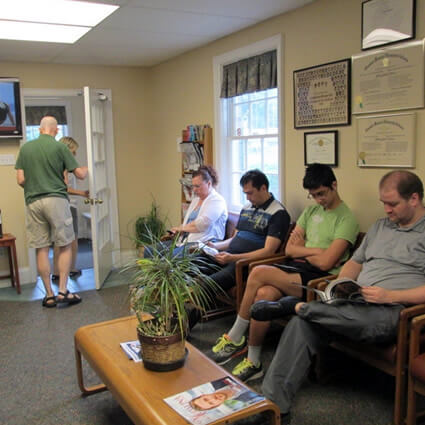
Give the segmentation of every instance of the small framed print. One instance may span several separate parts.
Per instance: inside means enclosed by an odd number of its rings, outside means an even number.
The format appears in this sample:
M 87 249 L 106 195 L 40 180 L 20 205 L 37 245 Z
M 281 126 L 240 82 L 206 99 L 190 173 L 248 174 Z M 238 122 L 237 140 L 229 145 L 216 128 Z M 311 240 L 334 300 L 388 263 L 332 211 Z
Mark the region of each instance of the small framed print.
M 367 0 L 362 2 L 362 41 L 361 48 L 364 50 L 399 42 L 415 38 L 415 0 Z
M 305 166 L 315 163 L 325 164 L 331 166 L 338 166 L 338 131 L 332 131 L 304 132 L 304 162 Z

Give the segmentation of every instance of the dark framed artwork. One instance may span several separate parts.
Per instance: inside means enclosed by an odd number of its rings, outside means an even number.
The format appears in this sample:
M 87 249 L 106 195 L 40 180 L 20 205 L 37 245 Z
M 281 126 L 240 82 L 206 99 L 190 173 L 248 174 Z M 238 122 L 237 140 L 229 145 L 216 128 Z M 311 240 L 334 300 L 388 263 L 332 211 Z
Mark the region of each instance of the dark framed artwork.
M 416 0 L 367 0 L 362 3 L 362 33 L 361 48 L 364 50 L 408 40 L 415 37 L 415 26 Z
M 306 166 L 315 163 L 325 164 L 331 166 L 338 166 L 338 130 L 333 130 L 331 131 L 304 132 L 304 163 Z
M 294 71 L 294 124 L 295 128 L 311 128 L 316 127 L 349 125 L 351 121 L 351 59 L 341 60 Z

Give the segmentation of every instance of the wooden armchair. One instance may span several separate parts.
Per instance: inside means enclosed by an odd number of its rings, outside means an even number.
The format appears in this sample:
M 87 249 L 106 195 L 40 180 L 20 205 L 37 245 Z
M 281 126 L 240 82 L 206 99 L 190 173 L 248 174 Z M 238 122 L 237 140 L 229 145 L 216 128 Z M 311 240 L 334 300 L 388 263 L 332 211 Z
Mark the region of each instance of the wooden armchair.
M 235 267 L 236 285 L 228 291 L 227 295 L 218 295 L 217 298 L 224 306 L 214 310 L 210 310 L 205 317 L 207 319 L 219 316 L 229 312 L 238 311 L 246 285 L 245 272 L 247 268 L 251 269 L 251 264 L 255 263 L 259 261 L 263 261 L 266 259 L 260 260 L 253 260 L 244 259 L 238 260 L 235 264 L 236 268 Z M 272 256 L 265 257 L 269 260 L 276 258 L 280 258 L 284 253 L 285 247 L 290 235 L 290 234 L 295 226 L 295 222 L 291 222 L 286 236 L 276 253 Z
M 416 411 L 416 399 L 417 393 L 425 397 L 425 335 L 422 333 L 425 326 L 425 315 L 421 315 L 414 318 L 411 323 L 410 341 L 408 367 L 408 381 L 407 404 L 407 412 L 406 425 L 416 425 L 417 418 L 425 416 L 425 410 Z
M 331 347 L 360 360 L 394 377 L 395 381 L 394 412 L 394 425 L 401 425 L 403 420 L 405 405 L 406 375 L 409 329 L 411 322 L 414 317 L 425 313 L 425 304 L 421 304 L 405 308 L 400 312 L 400 316 L 396 341 L 391 344 L 369 344 L 354 342 L 340 337 L 331 343 Z

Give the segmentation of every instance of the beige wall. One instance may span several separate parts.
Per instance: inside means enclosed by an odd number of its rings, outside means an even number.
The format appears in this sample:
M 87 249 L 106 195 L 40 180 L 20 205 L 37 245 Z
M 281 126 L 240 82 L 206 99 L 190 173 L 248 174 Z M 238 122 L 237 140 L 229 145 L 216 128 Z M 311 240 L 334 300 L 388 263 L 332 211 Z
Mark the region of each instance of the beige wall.
M 175 138 L 186 124 L 207 122 L 213 124 L 214 116 L 212 58 L 281 33 L 283 40 L 283 56 L 284 108 L 282 120 L 285 147 L 283 160 L 285 171 L 282 182 L 284 189 L 286 205 L 295 219 L 308 202 L 301 183 L 304 172 L 303 130 L 295 130 L 293 124 L 293 70 L 351 57 L 361 52 L 360 44 L 361 24 L 361 0 L 318 0 L 304 8 L 282 15 L 213 43 L 201 49 L 196 50 L 154 68 L 153 80 L 156 99 L 154 110 L 155 121 L 162 124 L 155 136 L 163 142 L 156 144 L 155 156 L 160 171 L 158 182 L 160 189 L 158 199 L 165 204 L 171 199 L 174 206 L 178 204 L 178 191 L 177 178 L 180 171 L 179 164 L 174 155 L 167 155 L 170 151 L 175 152 Z M 362 230 L 366 230 L 383 212 L 378 200 L 377 185 L 380 177 L 385 173 L 386 169 L 359 169 L 356 165 L 356 133 L 354 117 L 352 126 L 330 127 L 339 131 L 339 166 L 335 169 L 342 197 L 352 208 L 358 217 Z M 417 110 L 417 151 L 415 172 L 424 180 L 425 174 L 425 163 L 423 138 L 425 122 L 424 110 Z M 417 39 L 424 38 L 425 1 L 417 0 Z M 173 219 L 178 220 L 178 210 L 174 209 Z
M 148 181 L 151 175 L 151 139 L 150 134 L 151 124 L 151 92 L 149 80 L 149 72 L 145 69 L 140 68 L 50 65 L 22 63 L 0 63 L 0 75 L 20 78 L 22 88 L 77 89 L 86 85 L 98 88 L 108 88 L 112 89 L 117 185 L 121 244 L 124 249 L 132 246 L 127 236 L 127 225 L 137 213 L 144 211 L 150 202 L 150 185 Z M 2 210 L 4 231 L 12 233 L 17 237 L 17 249 L 20 268 L 28 265 L 27 248 L 24 224 L 25 209 L 22 189 L 16 183 L 14 166 L 0 166 L 0 206 Z M 0 139 L 0 154 L 17 154 L 19 149 L 19 141 L 12 139 Z
M 128 225 L 137 214 L 146 210 L 150 202 L 150 192 L 154 195 L 162 209 L 175 224 L 180 218 L 179 203 L 180 197 L 178 179 L 181 169 L 180 157 L 176 149 L 176 139 L 187 124 L 198 123 L 214 123 L 213 74 L 212 62 L 214 57 L 278 34 L 283 37 L 282 74 L 284 97 L 282 121 L 284 140 L 283 162 L 285 171 L 282 182 L 287 206 L 294 219 L 307 204 L 306 193 L 300 186 L 304 171 L 303 160 L 303 131 L 293 129 L 293 97 L 292 76 L 294 70 L 350 57 L 360 52 L 361 10 L 362 0 L 318 0 L 304 8 L 279 16 L 149 69 L 136 68 L 50 65 L 11 63 L 0 63 L 0 75 L 19 77 L 24 88 L 77 88 L 87 85 L 99 88 L 112 88 L 120 233 L 126 236 Z M 335 169 L 342 197 L 354 210 L 359 219 L 363 231 L 378 217 L 383 215 L 377 196 L 377 184 L 385 169 L 359 169 L 356 165 L 356 133 L 354 125 L 339 127 L 339 166 Z M 4 229 L 18 236 L 18 253 L 21 265 L 26 265 L 27 249 L 25 243 L 23 193 L 16 185 L 13 167 L 1 166 L 0 171 L 0 207 L 3 212 Z M 425 178 L 425 162 L 423 138 L 425 122 L 424 110 L 417 110 L 417 122 L 416 173 Z M 425 0 L 417 0 L 417 40 L 425 37 Z M 0 154 L 18 152 L 18 142 L 1 140 Z M 130 248 L 131 244 L 127 237 L 121 236 L 122 249 Z

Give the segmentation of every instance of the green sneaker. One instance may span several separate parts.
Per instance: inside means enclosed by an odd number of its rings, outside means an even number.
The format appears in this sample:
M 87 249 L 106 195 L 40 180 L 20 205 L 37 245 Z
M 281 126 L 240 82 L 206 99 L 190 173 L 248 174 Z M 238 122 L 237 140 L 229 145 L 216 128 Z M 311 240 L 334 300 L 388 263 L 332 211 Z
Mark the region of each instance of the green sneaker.
M 223 334 L 222 336 L 217 339 L 216 343 L 213 347 L 211 351 L 210 356 L 217 364 L 222 365 L 228 362 L 233 358 L 243 354 L 247 351 L 246 343 L 246 339 L 243 335 L 241 342 L 237 344 L 230 340 L 227 334 Z
M 262 369 L 262 365 L 260 362 L 257 366 L 253 363 L 247 358 L 245 358 L 232 370 L 232 374 L 239 379 L 243 381 L 247 381 L 260 378 L 265 374 Z

